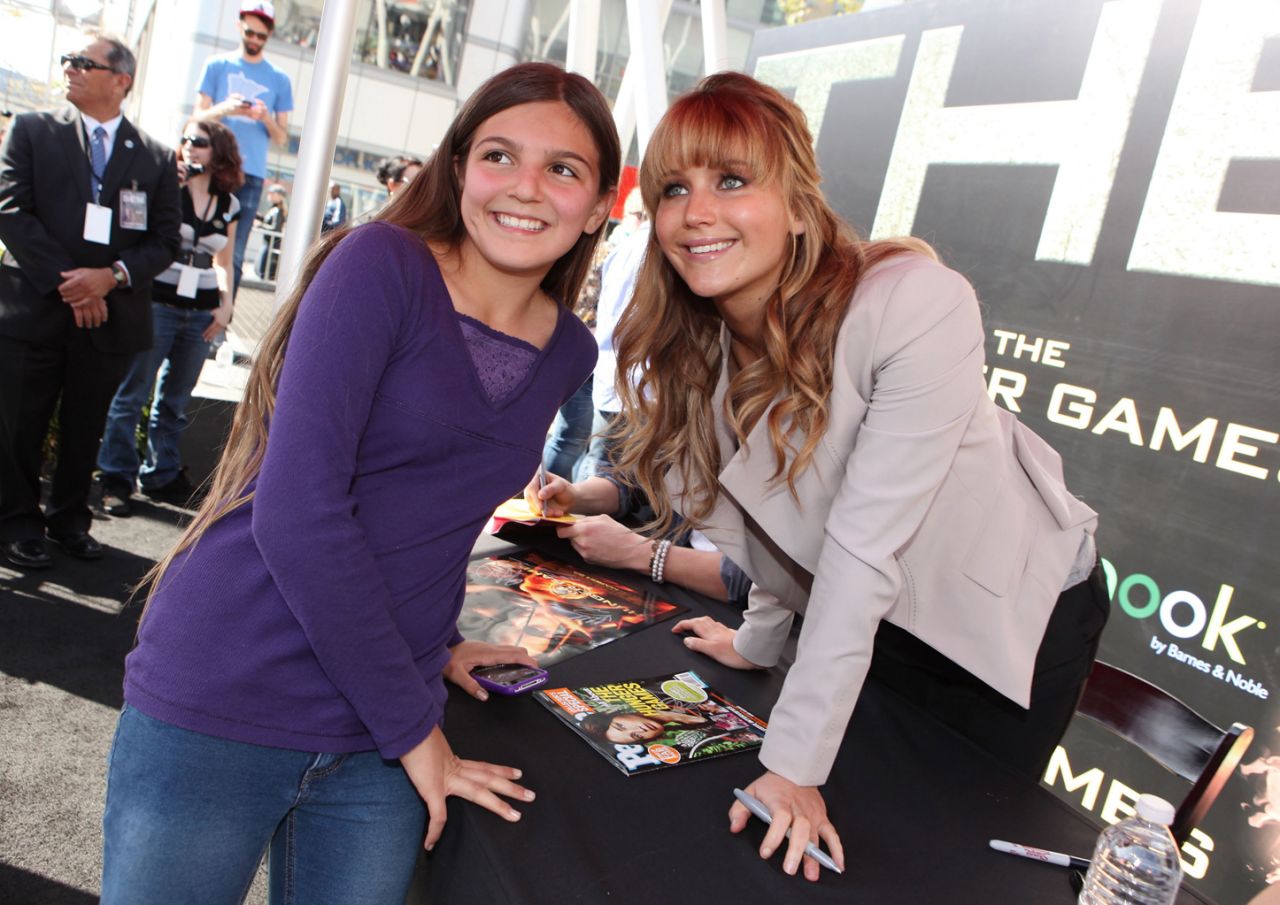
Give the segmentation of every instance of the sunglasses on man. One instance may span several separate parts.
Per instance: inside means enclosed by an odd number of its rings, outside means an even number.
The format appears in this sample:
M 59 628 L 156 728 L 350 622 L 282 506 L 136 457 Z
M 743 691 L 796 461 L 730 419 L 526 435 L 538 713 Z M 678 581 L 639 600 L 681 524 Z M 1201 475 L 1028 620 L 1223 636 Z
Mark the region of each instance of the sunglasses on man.
M 270 36 L 269 32 L 255 30 L 246 26 L 242 26 L 242 32 L 245 37 L 252 38 L 265 42 Z
M 69 67 L 76 71 L 82 71 L 102 70 L 110 72 L 115 72 L 112 66 L 105 64 L 99 63 L 84 55 L 78 54 L 65 54 L 60 57 L 60 64 L 64 67 Z
M 181 145 L 190 145 L 195 148 L 201 149 L 210 147 L 210 139 L 206 137 L 197 135 L 184 135 L 181 139 Z

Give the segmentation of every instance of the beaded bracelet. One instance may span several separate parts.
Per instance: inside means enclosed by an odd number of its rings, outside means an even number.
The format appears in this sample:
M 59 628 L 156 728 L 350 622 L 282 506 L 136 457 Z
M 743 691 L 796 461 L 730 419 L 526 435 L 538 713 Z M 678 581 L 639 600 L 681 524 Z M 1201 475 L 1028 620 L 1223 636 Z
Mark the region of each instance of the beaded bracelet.
M 672 542 L 666 538 L 655 542 L 650 561 L 650 577 L 656 583 L 663 583 L 665 563 L 668 551 Z
M 649 561 L 649 570 L 651 578 L 656 582 L 657 566 L 661 549 L 661 540 L 654 540 Z

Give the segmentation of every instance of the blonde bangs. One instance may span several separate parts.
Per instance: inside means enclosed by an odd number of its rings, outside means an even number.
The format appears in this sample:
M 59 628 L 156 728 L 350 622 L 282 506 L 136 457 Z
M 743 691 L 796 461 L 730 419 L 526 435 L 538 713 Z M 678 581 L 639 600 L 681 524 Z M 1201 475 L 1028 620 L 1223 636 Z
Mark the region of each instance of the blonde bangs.
M 770 184 L 782 180 L 787 172 L 785 144 L 771 137 L 770 125 L 759 106 L 746 98 L 716 97 L 696 90 L 677 101 L 667 112 L 653 134 L 647 147 L 640 175 L 640 189 L 646 207 L 653 215 L 664 189 L 673 174 L 685 169 L 699 167 L 729 171 L 760 183 Z

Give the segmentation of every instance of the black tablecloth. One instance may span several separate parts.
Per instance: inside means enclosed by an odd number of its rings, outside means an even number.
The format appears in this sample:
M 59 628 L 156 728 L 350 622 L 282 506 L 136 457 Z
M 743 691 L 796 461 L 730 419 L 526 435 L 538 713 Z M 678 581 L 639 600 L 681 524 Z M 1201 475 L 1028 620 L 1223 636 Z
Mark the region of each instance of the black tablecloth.
M 873 680 L 864 690 L 824 796 L 845 848 L 846 874 L 824 871 L 817 884 L 783 874 L 779 855 L 766 863 L 756 854 L 765 826 L 755 819 L 737 838 L 726 830 L 733 786 L 745 786 L 763 771 L 755 756 L 742 754 L 643 775 L 626 777 L 528 695 L 480 703 L 455 692 L 446 711 L 445 733 L 460 756 L 520 766 L 538 798 L 513 825 L 471 804 L 450 799 L 448 826 L 436 851 L 424 859 L 409 902 L 436 905 L 551 905 L 555 903 L 820 903 L 1073 903 L 1068 870 L 993 852 L 987 840 L 998 838 L 1088 857 L 1099 830 L 1048 791 L 1006 770 L 979 749 Z M 781 670 L 746 672 L 728 669 L 685 649 L 668 621 L 551 667 L 548 687 L 581 685 L 695 669 L 714 687 L 766 717 L 782 685 Z M 668 598 L 734 624 L 735 611 L 665 585 L 660 591 Z M 1205 901 L 1185 888 L 1178 902 Z

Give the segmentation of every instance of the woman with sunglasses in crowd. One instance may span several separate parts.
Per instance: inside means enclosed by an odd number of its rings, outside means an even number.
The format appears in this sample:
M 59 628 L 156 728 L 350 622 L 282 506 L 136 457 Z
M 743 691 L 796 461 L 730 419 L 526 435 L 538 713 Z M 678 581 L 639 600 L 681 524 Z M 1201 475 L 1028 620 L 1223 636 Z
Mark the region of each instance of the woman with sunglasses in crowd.
M 860 241 L 821 193 L 813 141 L 800 108 L 777 91 L 739 73 L 710 76 L 668 110 L 649 142 L 639 181 L 654 227 L 634 297 L 615 334 L 622 411 L 616 430 L 616 474 L 645 491 L 661 530 L 678 514 L 701 530 L 754 580 L 744 624 L 736 631 L 706 616 L 679 622 L 688 647 L 739 669 L 776 665 L 796 613 L 804 614 L 796 655 L 770 719 L 760 758 L 767 771 L 746 788 L 773 811 L 759 854 L 784 853 L 783 870 L 817 880 L 819 864 L 802 853 L 808 841 L 826 843 L 842 868 L 844 853 L 821 796 L 868 672 L 1015 768 L 1034 775 L 1041 771 L 1070 720 L 1110 607 L 1096 567 L 1095 513 L 1065 490 L 1060 456 L 985 394 L 983 326 L 972 287 L 919 240 Z M 735 802 L 729 811 L 731 831 L 743 830 L 749 811 Z
M 569 309 L 587 272 L 622 169 L 619 142 L 607 102 L 590 81 L 546 63 L 526 63 L 496 74 L 465 101 L 425 168 L 371 223 L 320 237 L 262 343 L 208 495 L 176 547 L 156 567 L 136 646 L 126 659 L 125 700 L 110 758 L 104 825 L 103 904 L 237 903 L 268 848 L 271 902 L 402 904 L 422 845 L 433 848 L 445 826 L 447 796 L 462 796 L 513 822 L 535 794 L 519 784 L 521 770 L 454 756 L 442 728 L 447 678 L 469 694 L 486 697 L 468 671 L 479 664 L 534 662 L 522 648 L 463 641 L 457 630 L 471 549 L 491 513 L 535 472 L 550 419 L 594 367 L 595 342 Z
M 216 122 L 191 120 L 184 126 L 180 149 L 179 174 L 182 181 L 181 253 L 173 264 L 155 278 L 152 292 L 153 346 L 135 356 L 111 403 L 98 458 L 103 507 L 110 515 L 127 516 L 132 513 L 132 495 L 138 482 L 147 496 L 185 505 L 194 491 L 182 466 L 179 441 L 187 421 L 186 410 L 213 341 L 223 334 L 232 317 L 232 260 L 235 237 L 242 213 L 235 193 L 244 180 L 236 140 L 227 128 Z M 151 400 L 145 457 L 140 460 L 136 438 L 137 423 L 149 395 Z

